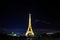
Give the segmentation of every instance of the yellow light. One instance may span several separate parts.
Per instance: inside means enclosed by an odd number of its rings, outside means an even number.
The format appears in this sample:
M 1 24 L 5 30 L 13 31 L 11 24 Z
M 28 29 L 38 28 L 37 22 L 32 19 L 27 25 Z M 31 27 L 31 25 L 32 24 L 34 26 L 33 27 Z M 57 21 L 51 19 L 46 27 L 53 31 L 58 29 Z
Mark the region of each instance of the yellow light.
M 30 35 L 34 36 L 34 33 L 32 29 L 31 22 L 31 14 L 29 14 L 29 22 L 27 31 L 25 35 L 28 36 L 28 34 L 32 34 Z

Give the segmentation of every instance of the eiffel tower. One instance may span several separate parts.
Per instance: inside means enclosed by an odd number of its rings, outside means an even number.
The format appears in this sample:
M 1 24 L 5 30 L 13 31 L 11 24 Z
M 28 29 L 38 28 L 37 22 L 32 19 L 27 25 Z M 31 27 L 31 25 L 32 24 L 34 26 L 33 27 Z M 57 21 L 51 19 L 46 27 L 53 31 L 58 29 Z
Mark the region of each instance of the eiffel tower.
M 29 22 L 27 31 L 25 35 L 26 36 L 34 36 L 34 33 L 32 29 L 31 20 L 31 14 L 29 14 Z

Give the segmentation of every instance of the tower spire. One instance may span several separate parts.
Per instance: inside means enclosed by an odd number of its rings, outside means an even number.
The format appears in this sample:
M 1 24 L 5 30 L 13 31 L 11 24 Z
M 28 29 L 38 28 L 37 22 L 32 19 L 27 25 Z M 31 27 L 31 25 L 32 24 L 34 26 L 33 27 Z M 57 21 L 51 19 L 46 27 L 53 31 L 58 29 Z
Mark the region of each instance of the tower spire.
M 32 29 L 31 20 L 31 13 L 29 13 L 29 22 L 27 31 L 25 35 L 28 36 L 34 36 L 34 33 Z
M 31 14 L 29 14 L 29 28 L 31 25 Z

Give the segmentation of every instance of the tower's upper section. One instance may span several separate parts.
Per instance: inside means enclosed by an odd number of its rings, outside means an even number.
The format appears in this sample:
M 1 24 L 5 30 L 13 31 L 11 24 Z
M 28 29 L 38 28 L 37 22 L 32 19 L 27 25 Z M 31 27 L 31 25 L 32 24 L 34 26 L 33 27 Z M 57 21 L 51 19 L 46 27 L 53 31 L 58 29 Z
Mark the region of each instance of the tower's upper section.
M 31 25 L 31 14 L 29 12 L 29 28 Z

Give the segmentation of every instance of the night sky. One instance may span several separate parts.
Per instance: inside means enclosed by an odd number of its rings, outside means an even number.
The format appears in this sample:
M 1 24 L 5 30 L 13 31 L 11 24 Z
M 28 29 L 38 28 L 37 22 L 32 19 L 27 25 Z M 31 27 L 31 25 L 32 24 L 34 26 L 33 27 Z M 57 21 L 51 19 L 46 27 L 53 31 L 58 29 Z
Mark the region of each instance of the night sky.
M 48 1 L 40 0 L 42 1 L 27 1 L 29 2 L 25 1 L 13 2 L 2 2 L 0 6 L 1 6 L 0 11 L 1 9 L 0 16 L 0 31 L 5 31 L 9 33 L 13 31 L 13 32 L 20 33 L 21 33 L 21 34 L 26 32 L 28 24 L 28 19 L 29 11 L 32 15 L 32 25 L 34 30 L 37 29 L 47 29 L 56 30 L 60 30 L 60 13 L 59 15 L 60 11 L 59 9 L 60 9 L 59 7 L 58 9 L 58 5 L 56 3 L 52 3 L 52 5 L 50 2 L 50 5 Z

